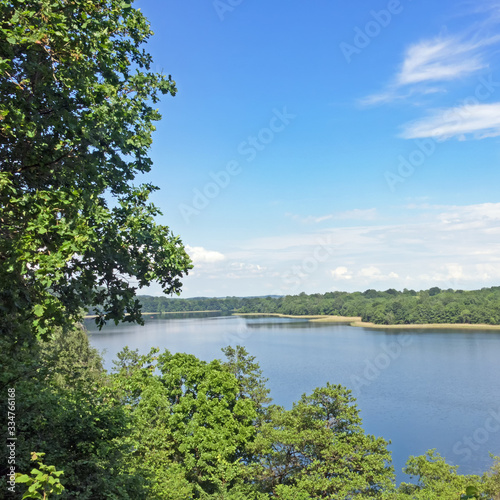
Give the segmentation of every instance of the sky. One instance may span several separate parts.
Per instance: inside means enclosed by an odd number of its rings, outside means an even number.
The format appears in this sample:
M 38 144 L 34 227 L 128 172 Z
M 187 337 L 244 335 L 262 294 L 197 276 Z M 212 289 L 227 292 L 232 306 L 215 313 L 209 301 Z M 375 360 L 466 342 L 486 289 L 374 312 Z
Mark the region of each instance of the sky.
M 138 0 L 134 5 L 147 16 L 155 33 L 146 46 L 154 60 L 153 69 L 173 76 L 179 90 L 175 97 L 164 96 L 159 106 L 163 119 L 158 123 L 150 153 L 154 163 L 152 171 L 139 179 L 161 188 L 151 198 L 164 214 L 158 220 L 180 236 L 195 266 L 184 280 L 182 297 L 276 295 L 338 291 L 441 288 L 470 289 L 500 285 L 500 1 L 377 0 L 365 3 L 334 0 L 211 0 L 204 2 L 161 0 Z M 161 295 L 158 285 L 138 292 Z

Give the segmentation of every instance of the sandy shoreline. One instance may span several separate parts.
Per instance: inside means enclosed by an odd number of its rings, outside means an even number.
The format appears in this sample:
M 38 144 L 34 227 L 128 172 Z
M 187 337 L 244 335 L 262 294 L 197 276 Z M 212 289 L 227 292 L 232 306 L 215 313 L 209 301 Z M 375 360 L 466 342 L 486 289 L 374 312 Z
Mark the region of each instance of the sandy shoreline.
M 233 313 L 233 315 L 244 316 L 268 316 L 301 319 L 307 319 L 312 322 L 346 323 L 354 327 L 360 327 L 382 329 L 457 329 L 480 330 L 500 330 L 500 325 L 478 324 L 450 323 L 418 324 L 395 324 L 387 325 L 361 321 L 361 317 L 326 316 L 318 315 L 287 315 L 275 313 Z
M 232 313 L 233 315 L 238 316 L 265 316 L 286 318 L 301 319 L 307 319 L 313 322 L 321 322 L 344 323 L 351 323 L 362 319 L 359 317 L 350 317 L 336 316 L 314 315 L 290 315 L 275 313 Z
M 360 327 L 376 329 L 449 329 L 480 330 L 500 330 L 500 325 L 478 324 L 450 323 L 418 324 L 393 324 L 387 325 L 368 322 L 363 322 L 360 317 L 347 317 L 335 315 L 290 315 L 275 313 L 232 313 L 233 316 L 241 316 L 245 317 L 258 316 L 263 316 L 287 318 L 298 319 L 305 319 L 313 322 L 347 324 L 354 327 Z M 188 314 L 221 312 L 217 310 L 207 310 L 203 311 L 185 311 L 165 312 L 161 313 L 157 312 L 151 312 L 143 313 L 143 316 L 163 314 L 167 315 L 172 314 Z M 95 315 L 86 315 L 85 319 L 95 318 Z

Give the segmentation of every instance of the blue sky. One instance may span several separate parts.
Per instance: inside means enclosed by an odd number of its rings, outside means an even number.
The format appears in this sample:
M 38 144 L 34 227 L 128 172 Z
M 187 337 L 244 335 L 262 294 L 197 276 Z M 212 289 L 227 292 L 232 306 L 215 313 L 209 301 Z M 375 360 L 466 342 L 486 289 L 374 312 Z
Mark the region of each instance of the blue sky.
M 139 0 L 134 5 L 145 13 L 155 33 L 147 46 L 155 61 L 152 68 L 172 75 L 179 89 L 176 97 L 165 97 L 159 105 L 163 118 L 158 124 L 151 152 L 155 167 L 144 179 L 161 187 L 152 199 L 165 213 L 161 220 L 182 238 L 196 266 L 184 282 L 183 297 L 312 293 L 336 290 L 452 288 L 469 289 L 500 284 L 500 56 L 500 1 L 451 2 L 447 1 L 386 0 L 369 2 L 222 0 L 192 3 L 167 0 Z M 158 286 L 140 293 L 160 294 Z

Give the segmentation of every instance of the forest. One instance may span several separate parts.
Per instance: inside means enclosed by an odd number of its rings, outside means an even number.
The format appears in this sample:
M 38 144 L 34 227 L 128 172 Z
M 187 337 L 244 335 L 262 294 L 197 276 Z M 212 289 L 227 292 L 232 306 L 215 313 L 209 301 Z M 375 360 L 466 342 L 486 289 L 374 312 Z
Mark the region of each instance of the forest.
M 222 358 L 207 362 L 185 353 L 160 352 L 154 347 L 147 355 L 125 348 L 118 354 L 113 371 L 104 370 L 102 357 L 91 345 L 82 324 L 90 303 L 98 325 L 123 321 L 143 324 L 142 311 L 161 310 L 163 299 L 138 299 L 138 290 L 157 282 L 165 294 L 181 294 L 182 281 L 194 266 L 179 236 L 157 221 L 162 212 L 148 200 L 157 187 L 133 182 L 153 168 L 148 154 L 156 122 L 161 118 L 155 105 L 162 96 L 175 96 L 177 88 L 172 76 L 152 71 L 153 60 L 143 46 L 153 34 L 147 19 L 131 0 L 0 0 L 0 408 L 3 449 L 0 461 L 0 498 L 22 499 L 192 499 L 418 499 L 500 499 L 500 462 L 481 475 L 463 476 L 434 451 L 407 459 L 408 482 L 396 486 L 387 440 L 364 432 L 360 412 L 349 389 L 329 382 L 300 398 L 290 410 L 273 404 L 257 360 L 241 346 L 223 348 Z M 430 290 L 422 293 L 375 292 L 255 299 L 225 299 L 226 310 L 278 311 L 296 314 L 357 314 L 365 307 L 364 317 L 371 320 L 380 312 L 383 321 L 430 320 L 430 310 L 471 321 L 498 322 L 497 288 L 473 293 Z M 214 308 L 211 300 L 165 302 L 173 307 Z
M 236 298 L 238 297 L 178 299 L 162 297 L 138 296 L 144 312 L 159 312 L 220 311 L 224 313 L 269 313 L 291 315 L 334 315 L 350 317 L 361 317 L 362 321 L 385 325 L 398 324 L 431 324 L 435 323 L 500 325 L 500 287 L 493 287 L 470 291 L 449 289 L 443 290 L 438 287 L 434 287 L 427 290 L 418 291 L 410 290 L 398 291 L 392 288 L 382 292 L 371 289 L 361 292 L 329 292 L 322 294 L 308 294 L 302 293 L 296 296 Z

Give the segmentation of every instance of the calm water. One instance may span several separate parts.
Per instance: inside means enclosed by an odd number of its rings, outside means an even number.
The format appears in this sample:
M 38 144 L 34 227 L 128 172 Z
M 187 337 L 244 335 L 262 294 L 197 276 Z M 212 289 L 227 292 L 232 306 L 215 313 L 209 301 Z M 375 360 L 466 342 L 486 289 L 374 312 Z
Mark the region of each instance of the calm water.
M 92 345 L 104 351 L 106 367 L 111 368 L 117 353 L 126 345 L 145 354 L 152 345 L 175 352 L 187 352 L 207 361 L 222 357 L 221 348 L 228 345 L 244 345 L 257 359 L 267 378 L 274 402 L 289 408 L 301 395 L 329 382 L 347 386 L 354 392 L 366 432 L 392 440 L 390 447 L 399 481 L 409 479 L 400 472 L 409 455 L 419 455 L 433 447 L 452 464 L 460 465 L 459 473 L 481 473 L 491 465 L 490 452 L 500 456 L 500 332 L 440 330 L 434 331 L 375 330 L 281 318 L 257 318 L 223 317 L 178 319 L 156 319 L 148 316 L 145 327 L 130 325 L 109 326 L 98 332 L 90 321 L 87 325 Z

